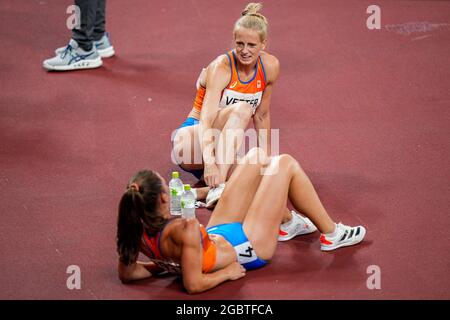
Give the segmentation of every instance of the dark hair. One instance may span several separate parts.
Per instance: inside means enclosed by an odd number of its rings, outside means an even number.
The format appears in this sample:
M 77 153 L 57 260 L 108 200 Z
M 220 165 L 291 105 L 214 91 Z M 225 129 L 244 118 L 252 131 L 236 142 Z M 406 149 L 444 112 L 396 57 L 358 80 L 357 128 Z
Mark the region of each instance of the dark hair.
M 158 198 L 161 193 L 164 192 L 162 180 L 156 173 L 150 170 L 141 170 L 133 176 L 127 186 L 127 188 L 120 201 L 118 210 L 117 233 L 117 251 L 122 262 L 127 265 L 136 261 L 138 256 L 141 238 L 145 228 L 150 235 L 156 234 L 165 224 L 167 220 L 158 214 Z

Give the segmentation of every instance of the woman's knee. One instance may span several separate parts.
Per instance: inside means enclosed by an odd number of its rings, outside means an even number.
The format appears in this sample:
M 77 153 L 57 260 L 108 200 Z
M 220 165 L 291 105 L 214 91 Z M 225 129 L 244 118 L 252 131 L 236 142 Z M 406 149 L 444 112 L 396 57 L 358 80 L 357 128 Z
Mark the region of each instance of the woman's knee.
M 266 154 L 265 150 L 259 147 L 252 147 L 247 153 L 245 157 L 247 162 L 248 163 L 253 164 L 266 165 L 270 162 L 270 158 Z
M 271 158 L 271 162 L 279 167 L 289 171 L 302 170 L 301 166 L 295 158 L 289 154 L 281 154 L 281 155 L 274 157 Z
M 173 140 L 172 151 L 172 159 L 176 164 L 189 166 L 193 164 L 195 168 L 197 164 L 202 164 L 202 156 L 201 149 L 197 140 L 192 131 L 188 130 L 178 132 Z
M 244 120 L 250 120 L 253 114 L 253 110 L 250 104 L 249 104 L 245 102 L 238 102 L 232 106 L 233 110 L 232 109 L 232 114 Z

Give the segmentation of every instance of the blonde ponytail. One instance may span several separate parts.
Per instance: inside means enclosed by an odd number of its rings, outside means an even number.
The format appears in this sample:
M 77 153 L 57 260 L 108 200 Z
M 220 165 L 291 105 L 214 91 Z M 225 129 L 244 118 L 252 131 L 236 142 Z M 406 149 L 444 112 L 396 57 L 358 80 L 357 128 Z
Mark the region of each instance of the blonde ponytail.
M 268 22 L 265 16 L 258 12 L 263 8 L 262 3 L 249 3 L 242 12 L 240 18 L 235 22 L 234 32 L 240 27 L 254 30 L 258 32 L 260 36 L 260 40 L 263 41 L 265 40 L 267 36 Z

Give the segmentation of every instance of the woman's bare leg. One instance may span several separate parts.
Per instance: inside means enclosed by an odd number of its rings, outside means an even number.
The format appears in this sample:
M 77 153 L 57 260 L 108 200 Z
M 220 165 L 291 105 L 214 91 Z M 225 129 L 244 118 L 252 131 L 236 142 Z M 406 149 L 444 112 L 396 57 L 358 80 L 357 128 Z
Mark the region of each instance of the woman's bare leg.
M 237 103 L 229 107 L 219 110 L 218 114 L 213 124 L 212 128 L 218 130 L 219 134 L 216 146 L 216 160 L 220 175 L 225 182 L 229 176 L 228 174 L 243 140 L 243 135 L 237 138 L 227 140 L 227 133 L 239 132 L 240 130 L 244 131 L 247 126 L 252 115 L 252 110 L 250 105 L 246 103 Z M 177 133 L 174 139 L 173 154 L 174 161 L 184 169 L 189 170 L 200 170 L 204 168 L 203 160 L 197 125 L 177 129 Z M 229 137 L 234 135 L 232 133 Z
M 258 188 L 259 183 L 262 178 L 261 171 L 263 164 L 269 161 L 262 149 L 256 148 L 252 148 L 242 160 L 242 163 L 235 166 L 232 174 L 224 189 L 220 200 L 211 215 L 208 226 L 212 226 L 225 223 L 236 222 L 243 222 L 249 207 Z
M 282 223 L 285 223 L 291 220 L 292 219 L 291 210 L 290 210 L 286 207 L 285 206 L 284 213 L 284 214 L 282 218 Z
M 172 159 L 181 167 L 186 170 L 201 170 L 204 168 L 202 156 L 201 151 L 201 147 L 199 143 L 198 136 L 198 125 L 194 125 L 192 126 L 184 127 L 178 129 L 173 142 Z
M 230 169 L 235 162 L 236 156 L 244 139 L 244 131 L 247 127 L 252 115 L 252 108 L 248 103 L 240 102 L 219 111 L 219 114 L 214 122 L 213 127 L 220 130 L 220 135 L 215 149 L 216 153 L 216 163 L 223 181 L 226 181 Z
M 218 166 L 220 174 L 224 177 L 224 181 L 228 181 L 238 164 L 230 163 L 226 159 L 234 159 L 242 143 L 243 139 L 235 141 L 226 141 L 226 130 L 245 130 L 252 115 L 251 106 L 245 103 L 238 103 L 230 107 L 220 110 L 217 117 L 214 122 L 213 128 L 221 130 L 221 134 L 217 146 L 219 162 Z M 175 136 L 173 149 L 174 159 L 183 169 L 190 170 L 200 170 L 204 168 L 202 159 L 200 143 L 198 135 L 198 125 L 180 128 Z M 292 217 L 289 209 L 286 206 L 283 210 L 284 213 L 282 223 L 289 221 Z M 198 199 L 200 200 L 206 198 L 199 194 Z M 183 159 L 186 152 L 189 154 L 189 157 Z M 244 214 L 246 210 L 239 213 Z M 240 171 L 246 174 L 245 170 Z M 239 177 L 243 174 L 239 172 Z M 236 193 L 240 193 L 238 188 Z M 244 189 L 248 187 L 243 186 Z M 253 159 L 251 162 L 254 163 Z
M 278 236 L 279 226 L 282 221 L 285 214 L 286 201 L 288 197 L 295 209 L 305 214 L 318 228 L 323 233 L 329 233 L 334 231 L 335 225 L 323 206 L 311 182 L 296 160 L 288 155 L 282 155 L 271 159 L 270 164 L 267 168 L 266 174 L 262 178 L 243 222 L 243 228 L 259 257 L 263 259 L 270 259 L 275 251 Z

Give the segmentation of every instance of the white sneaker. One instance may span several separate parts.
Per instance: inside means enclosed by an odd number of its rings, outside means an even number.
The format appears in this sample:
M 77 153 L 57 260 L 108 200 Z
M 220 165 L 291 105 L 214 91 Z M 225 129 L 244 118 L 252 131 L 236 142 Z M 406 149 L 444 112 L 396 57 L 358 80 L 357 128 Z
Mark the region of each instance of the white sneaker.
M 340 223 L 336 225 L 336 235 L 333 237 L 328 237 L 323 233 L 320 238 L 321 246 L 321 251 L 329 251 L 337 249 L 341 247 L 349 246 L 357 244 L 362 241 L 366 233 L 366 229 L 362 226 L 350 227 Z
M 217 203 L 220 198 L 222 193 L 223 193 L 225 187 L 225 183 L 223 183 L 218 186 L 219 187 L 211 188 L 209 191 L 206 198 L 206 208 L 212 208 Z
M 101 39 L 97 41 L 93 41 L 97 51 L 101 58 L 108 58 L 114 56 L 115 52 L 114 48 L 111 43 L 109 34 L 110 33 L 106 32 L 105 33 Z M 60 55 L 66 48 L 67 46 L 64 47 L 56 48 L 55 53 L 56 55 Z
M 311 221 L 311 220 L 298 214 L 294 211 L 291 211 L 292 219 L 285 223 L 280 225 L 280 228 L 279 232 L 278 241 L 286 241 L 291 239 L 295 237 L 295 236 L 309 234 L 315 232 L 317 228 Z
M 43 61 L 43 67 L 48 70 L 61 71 L 66 71 L 84 69 L 88 69 L 97 68 L 102 65 L 102 60 L 94 46 L 91 51 L 87 52 L 80 48 L 75 40 L 71 39 L 68 46 L 59 54 L 52 58 Z

